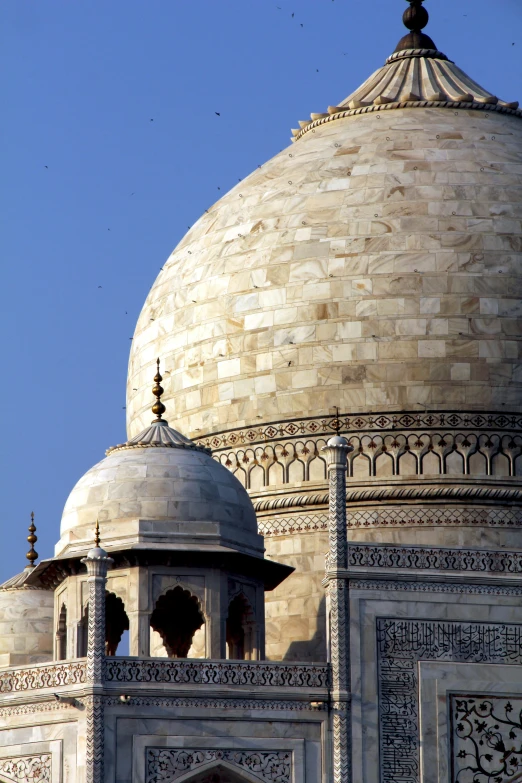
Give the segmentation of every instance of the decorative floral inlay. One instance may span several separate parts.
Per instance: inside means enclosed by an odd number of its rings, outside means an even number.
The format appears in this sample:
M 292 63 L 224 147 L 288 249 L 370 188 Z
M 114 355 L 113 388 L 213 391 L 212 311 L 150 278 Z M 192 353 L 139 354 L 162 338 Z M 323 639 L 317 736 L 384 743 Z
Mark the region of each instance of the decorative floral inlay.
M 452 764 L 451 783 L 510 783 L 516 780 L 522 780 L 522 693 L 510 698 L 495 696 L 467 696 L 455 695 L 450 698 L 452 731 Z
M 45 783 L 51 780 L 51 754 L 41 754 L 34 756 L 23 756 L 6 759 L 0 759 L 0 774 L 9 780 L 18 783 Z

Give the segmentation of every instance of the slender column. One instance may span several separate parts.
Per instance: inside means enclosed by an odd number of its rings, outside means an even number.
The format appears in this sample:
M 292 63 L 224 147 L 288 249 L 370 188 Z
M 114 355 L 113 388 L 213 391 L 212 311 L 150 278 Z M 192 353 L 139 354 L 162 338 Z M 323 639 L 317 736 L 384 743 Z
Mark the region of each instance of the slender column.
M 325 580 L 327 591 L 330 658 L 332 677 L 332 724 L 333 750 L 333 783 L 348 783 L 351 779 L 351 736 L 349 619 L 348 584 L 338 571 L 347 567 L 346 507 L 346 469 L 347 455 L 351 449 L 345 438 L 334 435 L 323 449 L 327 457 L 329 481 L 329 551 L 327 559 Z
M 107 571 L 113 561 L 99 545 L 99 539 L 97 535 L 95 548 L 91 549 L 82 561 L 86 565 L 88 574 L 89 598 L 87 657 L 87 683 L 91 689 L 91 694 L 87 699 L 86 774 L 86 783 L 104 783 L 104 721 L 103 688 L 105 664 L 105 592 Z

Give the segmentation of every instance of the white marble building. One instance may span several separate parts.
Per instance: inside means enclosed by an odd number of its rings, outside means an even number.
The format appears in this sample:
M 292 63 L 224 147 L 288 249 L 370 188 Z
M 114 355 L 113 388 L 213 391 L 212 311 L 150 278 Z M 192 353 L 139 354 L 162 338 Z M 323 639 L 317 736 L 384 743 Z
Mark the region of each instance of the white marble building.
M 128 376 L 128 441 L 115 447 L 78 481 L 65 505 L 55 557 L 27 568 L 0 587 L 0 783 L 516 783 L 522 773 L 522 110 L 477 85 L 422 32 L 428 17 L 421 0 L 412 0 L 403 18 L 409 31 L 383 66 L 346 99 L 303 122 L 293 132 L 293 144 L 245 179 L 204 214 L 173 251 L 147 297 L 134 337 Z M 117 649 L 128 631 L 129 655 Z M 155 419 L 150 423 L 152 377 Z

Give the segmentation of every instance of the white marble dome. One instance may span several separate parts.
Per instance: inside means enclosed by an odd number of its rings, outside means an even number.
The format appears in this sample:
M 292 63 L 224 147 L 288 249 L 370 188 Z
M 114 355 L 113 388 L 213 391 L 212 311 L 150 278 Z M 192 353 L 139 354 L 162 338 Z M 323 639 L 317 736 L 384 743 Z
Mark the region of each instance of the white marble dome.
M 262 537 L 258 535 L 255 513 L 247 493 L 238 480 L 224 467 L 212 459 L 205 450 L 196 446 L 163 422 L 156 422 L 132 441 L 109 450 L 106 457 L 87 472 L 77 483 L 66 502 L 61 523 L 61 537 L 55 549 L 56 556 L 75 555 L 85 552 L 92 547 L 95 524 L 99 520 L 101 541 L 105 549 L 145 548 L 178 549 L 205 551 L 237 551 L 263 557 Z
M 341 103 L 301 124 L 294 143 L 251 174 L 203 214 L 169 257 L 150 291 L 137 324 L 130 355 L 127 396 L 128 431 L 131 437 L 143 427 L 148 415 L 148 381 L 156 355 L 164 359 L 166 395 L 172 419 L 193 437 L 265 423 L 332 413 L 332 405 L 349 412 L 433 409 L 442 410 L 520 410 L 522 406 L 521 336 L 522 251 L 522 116 L 515 103 L 505 103 L 472 81 L 439 51 L 423 50 L 398 51 L 364 85 Z

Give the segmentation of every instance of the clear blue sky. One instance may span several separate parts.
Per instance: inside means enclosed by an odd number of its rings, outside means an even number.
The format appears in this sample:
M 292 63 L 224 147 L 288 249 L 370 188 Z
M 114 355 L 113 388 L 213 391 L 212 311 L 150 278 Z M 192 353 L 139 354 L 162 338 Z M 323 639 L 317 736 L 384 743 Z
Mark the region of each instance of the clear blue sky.
M 130 340 L 139 311 L 161 265 L 192 222 L 236 182 L 289 143 L 290 129 L 312 112 L 340 102 L 386 59 L 402 35 L 403 0 L 88 0 L 4 0 L 0 10 L 2 171 L 1 304 L 1 515 L 0 582 L 23 569 L 30 510 L 36 513 L 41 558 L 52 555 L 65 499 L 77 479 L 104 455 L 105 448 L 125 439 L 125 382 Z M 522 100 L 522 4 L 516 0 L 426 0 L 431 19 L 427 31 L 442 50 L 487 89 L 507 100 Z

